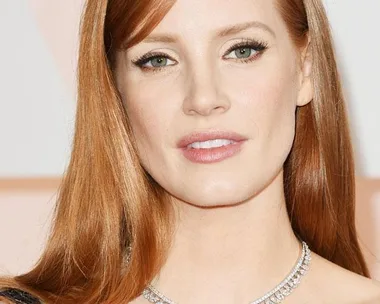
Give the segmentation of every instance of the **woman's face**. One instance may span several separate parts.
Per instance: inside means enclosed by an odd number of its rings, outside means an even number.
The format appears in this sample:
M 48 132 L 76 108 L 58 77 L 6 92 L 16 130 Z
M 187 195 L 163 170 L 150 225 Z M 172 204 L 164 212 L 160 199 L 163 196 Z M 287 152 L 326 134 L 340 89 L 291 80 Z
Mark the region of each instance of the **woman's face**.
M 137 146 L 142 165 L 155 180 L 175 198 L 199 206 L 231 205 L 249 199 L 269 184 L 281 171 L 285 160 L 290 151 L 294 136 L 296 106 L 304 105 L 311 100 L 311 83 L 305 72 L 309 70 L 298 65 L 298 54 L 291 42 L 284 23 L 275 7 L 275 0 L 178 0 L 161 22 L 146 39 L 126 51 L 117 53 L 116 79 L 137 141 Z M 178 143 L 183 137 L 192 133 L 209 133 L 215 131 L 226 131 L 211 138 L 230 138 L 231 132 L 239 134 L 244 140 L 239 143 L 235 137 L 232 142 L 211 142 L 217 144 L 230 144 L 221 148 L 211 148 L 206 145 L 179 148 Z M 204 141 L 208 138 L 195 138 L 191 141 Z M 145 59 L 156 54 L 156 58 Z

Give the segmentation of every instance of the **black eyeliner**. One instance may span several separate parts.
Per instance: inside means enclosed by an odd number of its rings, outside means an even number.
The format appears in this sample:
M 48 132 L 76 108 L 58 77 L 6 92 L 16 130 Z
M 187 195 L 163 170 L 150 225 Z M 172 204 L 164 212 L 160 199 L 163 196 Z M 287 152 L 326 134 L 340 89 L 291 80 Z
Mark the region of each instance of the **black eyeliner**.
M 226 52 L 224 56 L 237 49 L 242 48 L 250 48 L 254 49 L 258 54 L 252 58 L 242 58 L 240 59 L 236 58 L 236 60 L 246 63 L 250 62 L 254 60 L 264 51 L 268 48 L 268 44 L 264 41 L 253 39 L 244 39 L 243 41 L 236 43 L 229 48 Z M 158 67 L 145 67 L 144 65 L 150 61 L 157 58 L 166 58 L 172 60 L 174 60 L 166 54 L 161 52 L 151 52 L 143 55 L 132 61 L 132 63 L 138 67 L 143 70 L 154 72 L 160 71 L 162 69 L 166 66 Z
M 167 58 L 172 59 L 168 57 L 167 54 L 158 52 L 159 53 L 149 53 L 145 54 L 138 58 L 134 60 L 131 61 L 136 65 L 140 67 L 145 64 L 151 60 L 155 59 L 156 58 Z
M 260 52 L 265 51 L 263 50 L 267 49 L 268 45 L 266 42 L 258 40 L 250 39 L 245 39 L 244 41 L 237 43 L 232 46 L 226 51 L 225 55 L 226 55 L 235 50 L 241 48 L 251 48 L 256 50 L 254 51 Z

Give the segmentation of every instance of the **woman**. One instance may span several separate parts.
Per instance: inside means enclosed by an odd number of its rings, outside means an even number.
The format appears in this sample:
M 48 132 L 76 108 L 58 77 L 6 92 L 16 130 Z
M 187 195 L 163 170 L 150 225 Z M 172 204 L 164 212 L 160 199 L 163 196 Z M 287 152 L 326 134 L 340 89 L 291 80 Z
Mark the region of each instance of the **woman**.
M 30 303 L 75 303 L 380 303 L 380 283 L 371 279 L 357 240 L 354 213 L 354 168 L 345 108 L 326 15 L 320 0 L 186 0 L 168 1 L 88 0 L 82 21 L 78 75 L 79 91 L 75 136 L 71 161 L 61 186 L 54 224 L 45 252 L 33 270 L 15 278 L 4 278 L 1 282 L 4 299 Z

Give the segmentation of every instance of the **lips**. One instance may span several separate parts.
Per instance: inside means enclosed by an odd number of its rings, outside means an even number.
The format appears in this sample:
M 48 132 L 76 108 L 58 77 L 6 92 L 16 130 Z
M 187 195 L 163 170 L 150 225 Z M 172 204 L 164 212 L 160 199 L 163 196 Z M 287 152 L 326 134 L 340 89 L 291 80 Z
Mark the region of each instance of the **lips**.
M 194 132 L 187 135 L 183 137 L 178 141 L 177 146 L 179 148 L 185 148 L 190 144 L 194 143 L 195 142 L 199 142 L 216 139 L 224 139 L 231 140 L 236 142 L 240 142 L 246 140 L 247 138 L 235 132 L 230 131 L 212 130 L 213 131 L 201 132 Z

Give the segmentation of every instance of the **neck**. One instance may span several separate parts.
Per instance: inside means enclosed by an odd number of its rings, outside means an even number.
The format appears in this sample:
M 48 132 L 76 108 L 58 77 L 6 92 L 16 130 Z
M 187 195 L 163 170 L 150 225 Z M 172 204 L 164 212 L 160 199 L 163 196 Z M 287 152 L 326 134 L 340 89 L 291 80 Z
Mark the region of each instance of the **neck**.
M 248 303 L 260 297 L 273 288 L 286 277 L 296 263 L 300 255 L 301 245 L 292 230 L 286 208 L 281 173 L 263 191 L 241 204 L 228 207 L 210 208 L 201 208 L 181 202 L 175 204 L 177 211 L 177 223 L 172 246 L 167 261 L 152 284 L 174 302 L 183 304 L 190 303 Z

